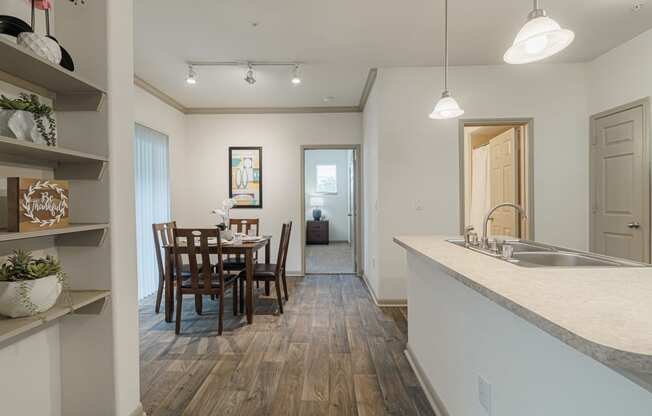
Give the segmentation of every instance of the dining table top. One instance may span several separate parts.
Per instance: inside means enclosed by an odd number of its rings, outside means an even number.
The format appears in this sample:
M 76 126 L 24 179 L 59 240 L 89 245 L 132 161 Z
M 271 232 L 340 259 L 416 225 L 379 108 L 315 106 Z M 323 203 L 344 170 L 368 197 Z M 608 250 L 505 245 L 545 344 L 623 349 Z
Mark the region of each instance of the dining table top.
M 221 243 L 222 249 L 238 249 L 242 250 L 249 249 L 259 249 L 268 244 L 272 237 L 273 236 L 260 236 L 255 239 L 250 239 L 246 236 L 245 239 L 237 241 L 235 239 L 229 240 L 221 239 Z M 217 246 L 216 241 L 217 242 L 215 238 L 209 238 L 208 241 L 209 246 Z M 170 249 L 174 247 L 173 244 L 163 244 L 164 248 Z

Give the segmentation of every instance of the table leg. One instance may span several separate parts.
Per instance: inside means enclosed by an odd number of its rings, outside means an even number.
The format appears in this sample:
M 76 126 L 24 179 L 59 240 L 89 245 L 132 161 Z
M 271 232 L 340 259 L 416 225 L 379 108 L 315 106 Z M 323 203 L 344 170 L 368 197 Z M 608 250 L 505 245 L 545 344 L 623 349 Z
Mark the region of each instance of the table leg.
M 248 249 L 245 255 L 246 275 L 246 294 L 245 298 L 246 304 L 246 313 L 248 325 L 253 323 L 254 308 L 253 295 L 253 252 Z
M 165 284 L 165 322 L 172 322 L 172 313 L 174 300 L 173 299 L 172 269 L 173 267 L 172 255 L 171 250 L 167 249 L 165 251 L 165 270 L 164 274 Z
M 270 263 L 270 243 L 268 242 L 265 247 L 265 263 L 268 264 Z M 268 296 L 270 295 L 270 283 L 269 281 L 265 281 L 265 295 Z

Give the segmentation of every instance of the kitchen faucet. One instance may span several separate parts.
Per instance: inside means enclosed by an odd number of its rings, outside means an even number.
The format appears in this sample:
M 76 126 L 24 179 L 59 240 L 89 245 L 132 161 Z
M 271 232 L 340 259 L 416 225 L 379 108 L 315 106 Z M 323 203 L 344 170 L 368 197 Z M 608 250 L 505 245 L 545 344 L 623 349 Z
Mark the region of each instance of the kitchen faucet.
M 523 218 L 527 218 L 527 215 L 524 209 L 519 205 L 512 203 L 500 203 L 495 206 L 489 210 L 483 221 L 483 230 L 481 242 L 481 248 L 486 249 L 488 248 L 489 242 L 487 235 L 488 222 L 495 210 L 504 207 L 512 207 L 519 211 Z

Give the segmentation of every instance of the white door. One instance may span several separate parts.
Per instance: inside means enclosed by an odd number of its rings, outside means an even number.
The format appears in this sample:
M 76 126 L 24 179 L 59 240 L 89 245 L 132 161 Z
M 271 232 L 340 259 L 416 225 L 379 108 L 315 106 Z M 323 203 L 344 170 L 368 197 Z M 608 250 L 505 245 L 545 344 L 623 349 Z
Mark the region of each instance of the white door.
M 518 169 L 517 128 L 512 128 L 491 139 L 489 143 L 490 157 L 490 198 L 492 207 L 498 204 L 507 202 L 518 204 L 519 200 L 518 193 Z M 518 224 L 521 217 L 514 208 L 506 207 L 496 210 L 492 216 L 491 235 L 496 236 L 505 236 L 518 237 Z
M 644 107 L 640 105 L 635 107 L 613 113 L 593 119 L 593 134 L 591 150 L 592 228 L 591 250 L 598 253 L 639 261 L 649 261 L 649 182 L 646 152 L 647 144 L 644 135 Z

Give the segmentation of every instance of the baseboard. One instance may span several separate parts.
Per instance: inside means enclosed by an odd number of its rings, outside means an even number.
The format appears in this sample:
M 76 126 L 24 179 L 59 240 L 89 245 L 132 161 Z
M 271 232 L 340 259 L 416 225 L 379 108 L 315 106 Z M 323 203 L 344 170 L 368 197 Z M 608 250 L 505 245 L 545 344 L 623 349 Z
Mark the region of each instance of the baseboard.
M 145 411 L 144 411 L 142 403 L 139 403 L 137 407 L 134 411 L 131 412 L 129 416 L 147 416 Z
M 425 375 L 425 373 L 413 354 L 409 344 L 407 344 L 404 353 L 420 384 L 436 416 L 450 416 L 450 415 L 445 406 L 439 397 L 434 388 Z
M 286 274 L 286 276 L 291 277 L 304 277 L 304 273 L 303 273 L 300 271 L 287 271 Z
M 371 295 L 372 299 L 376 306 L 383 307 L 407 307 L 407 299 L 383 299 L 379 300 L 376 295 L 372 286 L 369 282 L 366 275 L 363 272 L 362 276 L 363 280 L 369 291 Z

